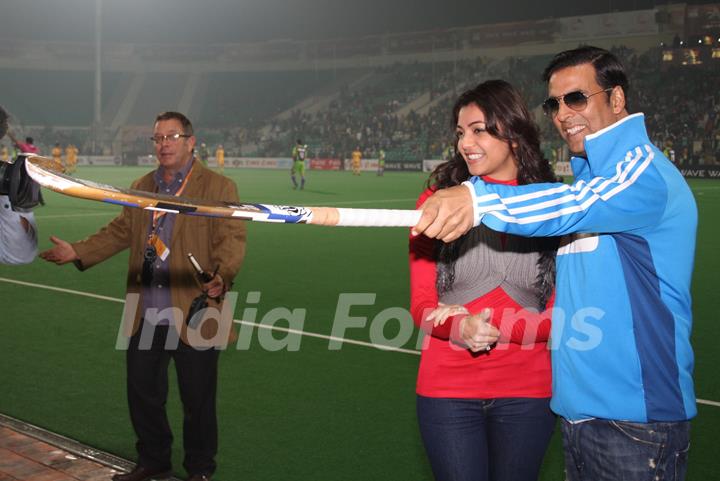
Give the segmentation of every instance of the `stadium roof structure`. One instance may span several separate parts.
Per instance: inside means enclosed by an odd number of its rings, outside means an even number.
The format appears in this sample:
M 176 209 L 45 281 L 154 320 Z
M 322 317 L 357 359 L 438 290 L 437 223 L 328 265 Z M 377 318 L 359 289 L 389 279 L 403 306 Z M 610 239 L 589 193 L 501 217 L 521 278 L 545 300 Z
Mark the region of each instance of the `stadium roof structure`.
M 103 39 L 112 42 L 173 43 L 218 43 L 260 41 L 275 39 L 310 40 L 362 37 L 367 35 L 390 34 L 506 22 L 558 18 L 572 16 L 650 9 L 669 4 L 656 0 L 644 0 L 595 2 L 570 0 L 553 0 L 546 2 L 527 0 L 504 2 L 481 0 L 455 0 L 448 2 L 433 0 L 275 0 L 152 0 L 62 0 L 4 0 L 2 19 L 0 23 L 0 37 L 8 39 L 55 41 L 89 41 L 93 39 L 96 3 L 102 3 Z M 684 3 L 713 3 L 706 0 L 692 0 Z

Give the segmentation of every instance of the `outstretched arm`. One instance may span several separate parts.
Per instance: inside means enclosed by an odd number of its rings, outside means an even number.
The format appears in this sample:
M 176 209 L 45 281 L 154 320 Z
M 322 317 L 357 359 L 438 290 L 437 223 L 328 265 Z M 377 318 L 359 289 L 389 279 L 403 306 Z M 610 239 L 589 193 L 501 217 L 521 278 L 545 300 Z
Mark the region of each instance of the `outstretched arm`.
M 525 236 L 558 236 L 575 233 L 627 232 L 655 224 L 665 211 L 668 194 L 667 185 L 653 163 L 655 152 L 650 145 L 643 145 L 629 151 L 623 159 L 616 164 L 611 177 L 594 176 L 577 180 L 572 184 L 554 183 L 532 184 L 514 187 L 495 184 L 487 184 L 477 177 L 471 180 L 475 209 L 481 222 L 494 230 Z
M 478 177 L 474 177 L 462 185 L 438 191 L 426 201 L 421 218 L 412 232 L 448 242 L 456 239 L 481 222 L 494 230 L 525 236 L 559 236 L 572 233 L 625 232 L 655 223 L 664 211 L 667 197 L 667 186 L 653 163 L 655 152 L 650 145 L 641 145 L 630 151 L 615 165 L 614 176 L 576 180 L 572 185 L 560 183 L 541 183 L 518 186 L 485 183 Z

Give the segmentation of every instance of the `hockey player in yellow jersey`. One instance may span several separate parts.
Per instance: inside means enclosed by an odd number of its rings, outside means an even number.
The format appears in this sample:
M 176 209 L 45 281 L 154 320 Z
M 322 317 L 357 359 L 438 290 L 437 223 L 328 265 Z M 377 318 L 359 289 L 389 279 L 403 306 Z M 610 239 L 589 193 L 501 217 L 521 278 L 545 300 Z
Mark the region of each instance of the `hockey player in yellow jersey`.
M 215 154 L 217 165 L 219 171 L 222 175 L 224 171 L 225 159 L 225 152 L 223 147 L 221 143 L 217 148 Z
M 65 166 L 67 169 L 67 166 L 63 163 L 62 156 L 62 151 L 61 147 L 59 143 L 55 143 L 54 147 L 52 148 L 51 153 L 53 160 L 59 164 Z
M 351 162 L 353 175 L 360 175 L 360 169 L 361 163 L 362 153 L 359 146 L 357 146 L 351 155 Z
M 66 164 L 66 169 L 67 173 L 71 174 L 76 172 L 78 148 L 73 144 L 68 144 L 65 150 Z

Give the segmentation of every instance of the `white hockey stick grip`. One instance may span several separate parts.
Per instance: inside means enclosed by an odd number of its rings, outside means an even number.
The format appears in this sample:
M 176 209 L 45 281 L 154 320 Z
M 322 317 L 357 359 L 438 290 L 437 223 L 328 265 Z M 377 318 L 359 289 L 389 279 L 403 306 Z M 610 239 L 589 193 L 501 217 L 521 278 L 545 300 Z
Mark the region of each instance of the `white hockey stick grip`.
M 338 208 L 339 217 L 338 226 L 355 226 L 378 227 L 411 227 L 417 224 L 421 215 L 421 211 L 417 210 L 368 209 L 358 209 Z

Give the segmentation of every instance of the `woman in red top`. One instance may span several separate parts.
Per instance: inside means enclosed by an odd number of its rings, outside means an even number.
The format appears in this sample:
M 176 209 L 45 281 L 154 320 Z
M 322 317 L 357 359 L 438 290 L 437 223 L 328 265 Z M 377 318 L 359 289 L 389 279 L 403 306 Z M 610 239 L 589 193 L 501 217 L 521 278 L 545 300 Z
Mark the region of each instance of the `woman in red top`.
M 536 480 L 556 419 L 549 409 L 551 390 L 551 368 L 547 342 L 550 329 L 550 315 L 547 311 L 554 289 L 554 261 L 557 239 L 531 239 L 498 233 L 480 225 L 452 243 L 444 244 L 421 235 L 410 239 L 411 311 L 416 324 L 426 332 L 417 381 L 417 410 L 420 429 L 433 472 L 438 481 L 527 481 Z M 457 151 L 453 158 L 437 167 L 428 180 L 429 187 L 418 199 L 418 208 L 434 190 L 460 184 L 472 176 L 482 176 L 483 181 L 515 185 L 556 180 L 549 164 L 540 151 L 538 130 L 519 93 L 507 82 L 492 79 L 460 95 L 453 109 Z

